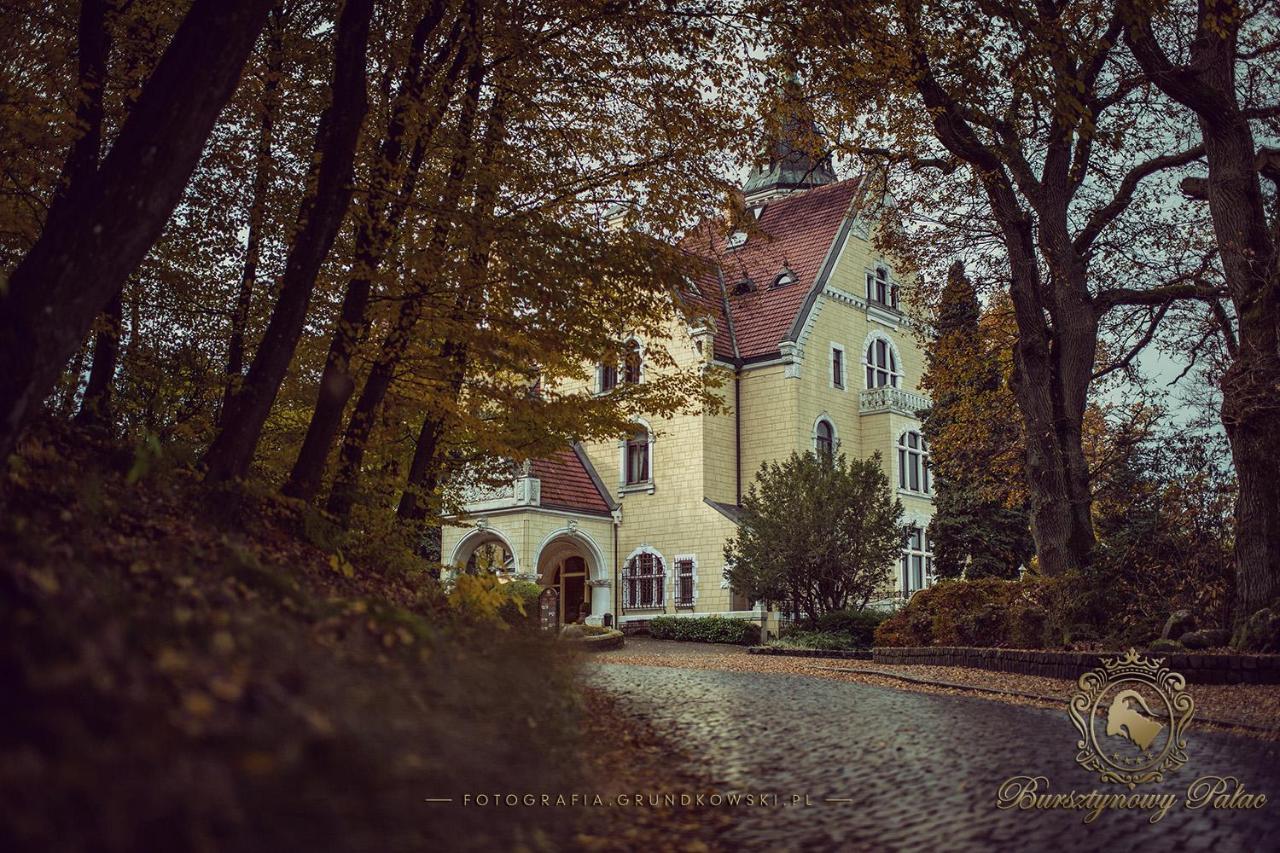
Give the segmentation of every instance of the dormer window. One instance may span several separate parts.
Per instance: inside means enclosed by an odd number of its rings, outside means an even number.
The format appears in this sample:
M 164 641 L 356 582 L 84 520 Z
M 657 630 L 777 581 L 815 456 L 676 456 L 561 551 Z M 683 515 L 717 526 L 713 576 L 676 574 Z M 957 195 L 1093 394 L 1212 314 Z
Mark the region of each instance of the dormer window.
M 747 242 L 748 236 L 746 232 L 742 231 L 735 231 L 726 236 L 726 249 L 730 250 L 734 250 L 743 246 Z
M 776 277 L 772 283 L 772 287 L 777 288 L 786 286 L 795 283 L 797 279 L 794 273 L 789 268 L 784 268 Z
M 755 290 L 754 282 L 749 278 L 744 278 L 735 285 L 733 292 L 734 295 L 742 295 Z
M 887 271 L 884 267 L 878 267 L 873 273 L 869 272 L 866 277 L 866 296 L 868 301 L 895 308 L 898 304 L 898 287 L 890 283 Z

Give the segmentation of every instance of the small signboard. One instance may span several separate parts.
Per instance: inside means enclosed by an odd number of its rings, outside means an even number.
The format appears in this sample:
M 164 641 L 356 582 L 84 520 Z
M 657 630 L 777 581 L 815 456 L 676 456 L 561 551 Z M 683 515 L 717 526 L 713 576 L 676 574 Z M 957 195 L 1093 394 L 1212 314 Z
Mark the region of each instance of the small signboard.
M 559 626 L 559 594 L 557 588 L 548 586 L 539 596 L 539 626 L 543 630 L 556 632 Z

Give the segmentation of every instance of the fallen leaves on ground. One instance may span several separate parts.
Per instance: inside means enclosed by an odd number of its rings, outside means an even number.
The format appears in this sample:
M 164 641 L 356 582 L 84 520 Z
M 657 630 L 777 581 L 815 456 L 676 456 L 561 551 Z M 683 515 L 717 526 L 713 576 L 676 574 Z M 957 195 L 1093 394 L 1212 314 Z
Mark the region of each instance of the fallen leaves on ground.
M 743 647 L 689 644 L 630 637 L 622 650 L 599 654 L 599 662 L 614 665 L 657 666 L 800 675 L 947 695 L 974 695 L 1011 704 L 1056 709 L 1064 708 L 1070 694 L 1076 689 L 1075 681 L 953 666 L 890 665 L 860 660 L 856 661 L 748 654 Z M 1195 700 L 1197 725 L 1211 725 L 1207 720 L 1223 723 L 1222 727 L 1255 737 L 1280 740 L 1280 685 L 1191 685 L 1187 688 Z M 1255 728 L 1232 728 L 1232 722 Z M 1018 694 L 1034 694 L 1042 699 Z

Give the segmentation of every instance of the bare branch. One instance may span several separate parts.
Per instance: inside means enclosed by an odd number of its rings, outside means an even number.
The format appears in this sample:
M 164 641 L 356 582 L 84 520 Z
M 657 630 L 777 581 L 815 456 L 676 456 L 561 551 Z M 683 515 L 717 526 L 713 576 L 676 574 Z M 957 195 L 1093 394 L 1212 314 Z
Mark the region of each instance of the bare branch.
M 1153 158 L 1133 168 L 1123 179 L 1115 195 L 1110 202 L 1094 211 L 1083 229 L 1073 242 L 1074 249 L 1083 254 L 1087 251 L 1100 232 L 1127 208 L 1142 180 L 1162 170 L 1186 165 L 1204 156 L 1204 145 L 1200 144 L 1182 152 Z
M 1168 301 L 1161 304 L 1141 337 L 1122 359 L 1100 370 L 1093 373 L 1091 379 L 1095 381 L 1117 370 L 1126 369 L 1143 349 L 1151 342 L 1158 327 L 1171 306 L 1172 302 Z
M 856 149 L 856 153 L 871 157 L 883 159 L 890 165 L 906 163 L 915 171 L 922 171 L 926 169 L 936 169 L 947 175 L 951 174 L 957 169 L 959 164 L 952 158 L 924 158 L 901 152 L 894 152 L 885 148 L 864 146 Z

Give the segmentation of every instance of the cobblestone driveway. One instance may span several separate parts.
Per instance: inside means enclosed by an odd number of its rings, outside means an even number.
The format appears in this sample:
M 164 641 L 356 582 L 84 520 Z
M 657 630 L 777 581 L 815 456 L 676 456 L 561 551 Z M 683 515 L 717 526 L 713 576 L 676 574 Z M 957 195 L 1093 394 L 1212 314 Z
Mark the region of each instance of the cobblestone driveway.
M 943 696 L 794 675 L 597 663 L 590 666 L 589 680 L 616 695 L 626 709 L 643 714 L 679 735 L 692 754 L 706 757 L 704 769 L 721 790 L 766 791 L 810 795 L 812 806 L 733 810 L 738 819 L 724 842 L 733 848 L 798 850 L 1000 850 L 1163 851 L 1192 850 L 1239 851 L 1280 850 L 1280 744 L 1190 728 L 1187 764 L 1162 785 L 1141 786 L 1140 791 L 1176 791 L 1180 803 L 1156 825 L 1148 823 L 1149 811 L 1108 811 L 1086 826 L 1083 812 L 997 810 L 994 793 L 1001 782 L 1014 775 L 1046 775 L 1051 792 L 1124 792 L 1122 787 L 1101 784 L 1074 763 L 1076 732 L 1064 709 L 1058 712 L 966 697 Z M 1189 811 L 1180 802 L 1191 780 L 1206 774 L 1240 777 L 1249 790 L 1276 798 L 1257 811 Z M 824 798 L 847 798 L 851 802 L 825 803 Z

